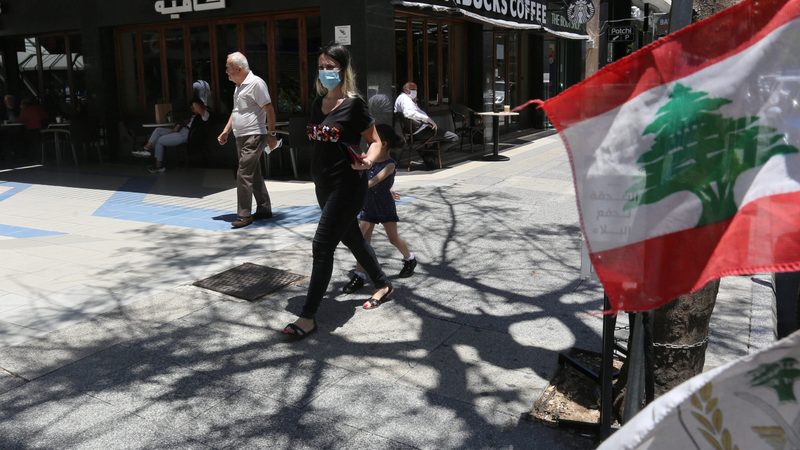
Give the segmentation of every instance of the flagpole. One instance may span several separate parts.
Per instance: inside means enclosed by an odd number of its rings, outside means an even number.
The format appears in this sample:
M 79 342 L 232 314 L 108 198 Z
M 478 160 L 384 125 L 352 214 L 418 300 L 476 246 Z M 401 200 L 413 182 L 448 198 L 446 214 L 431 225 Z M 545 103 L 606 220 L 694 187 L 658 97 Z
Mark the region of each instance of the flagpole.
M 691 24 L 692 16 L 692 0 L 673 0 L 670 9 L 670 16 L 669 29 L 670 33 L 677 31 L 682 28 Z

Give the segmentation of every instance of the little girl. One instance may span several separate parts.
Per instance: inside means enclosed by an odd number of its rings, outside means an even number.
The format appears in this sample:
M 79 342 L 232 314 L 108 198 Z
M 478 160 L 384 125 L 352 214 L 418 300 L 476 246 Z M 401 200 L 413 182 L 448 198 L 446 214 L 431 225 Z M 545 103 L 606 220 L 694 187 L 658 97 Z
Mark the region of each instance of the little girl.
M 377 124 L 376 129 L 382 143 L 381 152 L 368 172 L 369 182 L 369 188 L 363 209 L 358 216 L 360 228 L 365 238 L 369 243 L 376 223 L 382 224 L 391 244 L 395 246 L 402 254 L 404 259 L 404 265 L 398 276 L 402 278 L 409 277 L 413 274 L 417 263 L 414 253 L 409 250 L 407 242 L 399 236 L 397 226 L 398 219 L 393 192 L 390 190 L 394 182 L 397 163 L 390 157 L 389 150 L 397 146 L 398 138 L 391 126 L 386 124 Z M 364 286 L 366 275 L 361 267 L 357 266 L 351 279 L 343 288 L 343 293 L 352 293 Z M 366 310 L 379 306 L 379 302 L 374 299 L 370 299 L 362 305 Z

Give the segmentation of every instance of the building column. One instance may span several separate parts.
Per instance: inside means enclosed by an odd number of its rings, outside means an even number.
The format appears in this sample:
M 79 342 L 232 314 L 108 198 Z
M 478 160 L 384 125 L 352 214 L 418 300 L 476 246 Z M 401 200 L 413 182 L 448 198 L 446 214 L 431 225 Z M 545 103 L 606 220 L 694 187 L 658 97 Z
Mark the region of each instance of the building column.
M 323 2 L 321 6 L 321 33 L 323 45 L 334 40 L 335 27 L 349 25 L 351 32 L 351 43 L 348 47 L 352 55 L 357 81 L 357 89 L 368 102 L 371 97 L 380 94 L 387 96 L 392 102 L 397 94 L 393 85 L 394 67 L 394 28 L 393 24 L 394 8 L 387 0 L 355 0 L 347 2 Z

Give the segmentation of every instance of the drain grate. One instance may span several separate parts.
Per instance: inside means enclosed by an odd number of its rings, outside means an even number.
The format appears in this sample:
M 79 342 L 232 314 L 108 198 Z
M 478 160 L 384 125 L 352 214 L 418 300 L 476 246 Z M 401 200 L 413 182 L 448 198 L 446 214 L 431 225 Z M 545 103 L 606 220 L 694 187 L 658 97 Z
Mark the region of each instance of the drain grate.
M 252 301 L 281 289 L 306 277 L 279 269 L 250 263 L 246 263 L 194 283 L 193 285 L 243 299 L 248 301 Z

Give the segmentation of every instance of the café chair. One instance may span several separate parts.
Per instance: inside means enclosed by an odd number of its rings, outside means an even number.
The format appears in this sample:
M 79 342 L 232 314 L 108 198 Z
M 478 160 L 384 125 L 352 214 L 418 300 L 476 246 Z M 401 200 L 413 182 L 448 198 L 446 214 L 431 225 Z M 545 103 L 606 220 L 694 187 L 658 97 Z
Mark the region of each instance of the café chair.
M 415 139 L 413 132 L 413 121 L 407 118 L 400 113 L 394 113 L 394 127 L 396 131 L 399 129 L 399 134 L 402 138 L 404 144 L 398 162 L 408 151 L 409 155 L 408 171 L 411 171 L 414 152 L 418 153 L 435 152 L 439 170 L 443 167 L 440 148 L 440 143 L 434 135 L 422 141 Z
M 52 146 L 55 153 L 57 164 L 61 165 L 61 150 L 62 144 L 69 147 L 71 150 L 75 166 L 78 166 L 78 160 L 74 145 L 72 141 L 70 131 L 62 128 L 46 128 L 39 131 L 41 140 L 42 158 L 42 165 L 44 165 L 46 148 L 49 142 Z
M 485 136 L 484 125 L 481 117 L 476 114 L 474 110 L 464 105 L 458 104 L 452 104 L 450 108 L 452 117 L 454 124 L 454 131 L 459 137 L 459 151 L 463 150 L 464 139 L 466 136 L 469 140 L 470 150 L 474 144 L 475 136 L 480 135 L 481 139 L 481 145 L 485 147 Z
M 288 130 L 276 130 L 277 139 L 283 139 L 282 147 L 274 150 L 278 152 L 288 151 L 294 179 L 299 179 L 298 164 L 297 153 L 304 148 L 310 148 L 310 144 L 307 137 L 306 130 L 307 120 L 303 117 L 293 117 L 289 119 Z M 270 157 L 265 150 L 263 156 L 266 177 L 269 177 L 271 173 Z

